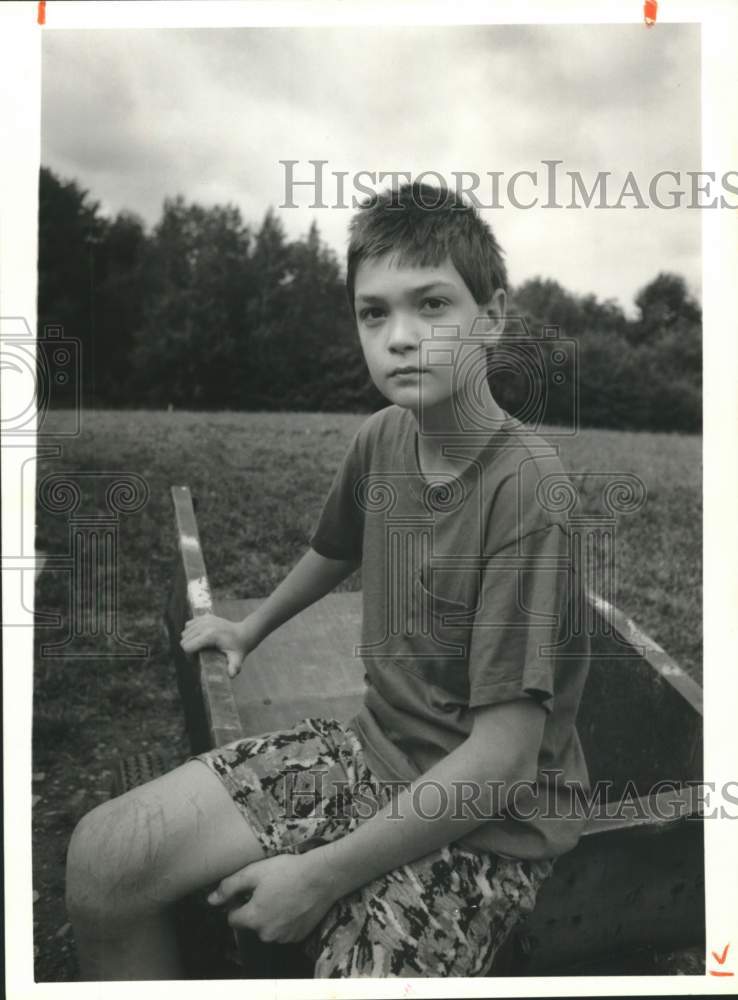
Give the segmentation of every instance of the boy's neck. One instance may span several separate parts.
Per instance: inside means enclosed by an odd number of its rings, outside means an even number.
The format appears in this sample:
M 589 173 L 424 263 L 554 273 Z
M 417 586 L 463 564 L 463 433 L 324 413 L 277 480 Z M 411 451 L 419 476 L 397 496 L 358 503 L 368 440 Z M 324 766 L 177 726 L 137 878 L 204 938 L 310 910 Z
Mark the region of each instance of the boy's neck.
M 445 473 L 458 476 L 468 464 L 471 458 L 444 454 L 446 446 L 463 446 L 465 435 L 469 434 L 469 445 L 480 446 L 480 432 L 476 433 L 462 422 L 459 417 L 460 407 L 458 398 L 452 397 L 435 406 L 423 408 L 421 428 L 418 411 L 412 411 L 418 427 L 418 460 L 422 474 Z M 486 435 L 501 427 L 506 418 L 505 412 L 497 403 L 485 383 L 482 391 L 472 404 L 463 405 L 463 410 L 470 420 L 476 412 L 484 415 L 480 423 L 480 431 Z

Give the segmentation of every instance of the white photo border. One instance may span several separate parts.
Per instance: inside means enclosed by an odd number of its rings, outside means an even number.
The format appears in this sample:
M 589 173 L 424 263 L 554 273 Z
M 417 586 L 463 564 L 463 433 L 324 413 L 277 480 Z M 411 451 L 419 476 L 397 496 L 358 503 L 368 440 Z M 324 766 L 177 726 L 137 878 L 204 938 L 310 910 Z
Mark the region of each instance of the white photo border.
M 88 28 L 255 26 L 259 25 L 581 23 L 623 24 L 643 21 L 642 0 L 587 2 L 557 0 L 437 3 L 287 2 L 50 2 L 43 29 L 37 23 L 37 3 L 5 3 L 0 10 L 0 86 L 3 142 L 0 235 L 0 317 L 25 316 L 34 332 L 36 301 L 38 174 L 40 163 L 41 31 Z M 735 211 L 703 211 L 704 423 L 704 618 L 705 776 L 719 784 L 737 779 L 738 729 L 734 720 L 738 699 L 738 587 L 735 580 L 738 557 L 735 499 L 738 495 L 738 303 L 738 244 Z M 498 979 L 337 980 L 329 985 L 324 980 L 250 982 L 249 994 L 279 997 L 381 997 L 594 996 L 668 994 L 733 994 L 736 978 L 710 976 L 710 952 L 731 945 L 733 970 L 738 974 L 738 828 L 728 819 L 705 822 L 707 965 L 706 976 L 545 977 Z M 32 637 L 29 629 L 4 629 L 5 926 L 7 995 L 14 1000 L 21 997 L 129 997 L 133 984 L 35 983 L 33 977 L 33 928 L 31 854 L 31 765 Z M 738 166 L 738 119 L 735 94 L 735 54 L 738 41 L 738 6 L 728 0 L 660 0 L 655 33 L 661 23 L 698 22 L 702 33 L 702 168 L 721 174 Z M 19 456 L 2 443 L 3 552 L 14 551 L 12 533 L 22 506 L 25 524 L 34 524 L 34 490 L 18 490 Z M 148 997 L 200 998 L 202 983 L 141 983 Z M 20 573 L 3 572 L 3 614 L 19 600 Z M 3 409 L 11 412 L 25 391 L 2 371 Z M 243 996 L 245 981 L 218 981 L 218 995 L 225 1000 Z

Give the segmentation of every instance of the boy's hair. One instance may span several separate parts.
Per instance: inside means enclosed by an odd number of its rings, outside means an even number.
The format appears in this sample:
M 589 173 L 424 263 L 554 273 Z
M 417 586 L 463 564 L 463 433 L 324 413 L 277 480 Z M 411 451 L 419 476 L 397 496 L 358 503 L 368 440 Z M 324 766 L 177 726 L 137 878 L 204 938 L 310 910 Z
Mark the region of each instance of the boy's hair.
M 379 257 L 389 253 L 396 254 L 398 265 L 423 266 L 438 266 L 449 257 L 478 304 L 486 303 L 498 288 L 507 289 L 507 275 L 502 251 L 491 229 L 472 206 L 466 203 L 458 192 L 454 194 L 447 188 L 414 182 L 372 196 L 364 202 L 349 224 L 346 287 L 350 305 L 354 311 L 354 291 L 356 271 L 363 260 Z

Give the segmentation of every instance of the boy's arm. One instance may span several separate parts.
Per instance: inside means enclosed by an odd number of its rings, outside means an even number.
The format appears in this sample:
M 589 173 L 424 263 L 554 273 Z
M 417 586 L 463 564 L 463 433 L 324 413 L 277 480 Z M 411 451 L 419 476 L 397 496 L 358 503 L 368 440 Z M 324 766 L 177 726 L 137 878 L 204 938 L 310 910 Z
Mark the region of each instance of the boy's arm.
M 228 674 L 233 677 L 237 674 L 245 657 L 270 633 L 294 615 L 329 592 L 360 565 L 360 560 L 343 560 L 326 558 L 310 548 L 285 578 L 255 611 L 240 622 L 233 622 L 210 614 L 202 615 L 187 621 L 181 635 L 181 646 L 186 653 L 191 654 L 201 649 L 214 646 L 226 654 Z
M 356 486 L 367 463 L 363 427 L 355 435 L 336 474 L 308 550 L 287 576 L 257 610 L 241 622 L 235 623 L 210 615 L 199 616 L 186 622 L 181 638 L 182 647 L 189 655 L 203 648 L 215 646 L 226 654 L 228 674 L 233 677 L 238 673 L 245 658 L 268 635 L 287 620 L 329 592 L 361 564 L 363 511 L 356 501 Z M 328 553 L 322 556 L 317 550 Z
M 254 612 L 242 624 L 250 621 L 259 642 L 290 618 L 334 589 L 337 585 L 358 568 L 360 561 L 331 559 L 323 556 L 310 547 L 285 578 Z
M 532 698 L 514 701 L 475 709 L 473 730 L 468 738 L 400 793 L 394 805 L 388 806 L 342 839 L 319 848 L 305 855 L 319 877 L 329 882 L 335 900 L 375 878 L 463 837 L 503 808 L 511 785 L 516 782 L 536 782 L 538 756 L 546 713 Z M 463 798 L 473 799 L 476 815 L 462 804 Z
M 334 902 L 369 881 L 461 838 L 504 807 L 506 794 L 499 795 L 500 786 L 536 779 L 538 757 L 546 711 L 530 697 L 475 709 L 473 731 L 464 742 L 402 791 L 394 803 L 390 804 L 341 839 L 296 856 L 280 855 L 254 863 L 224 880 L 209 900 L 214 903 L 233 903 L 245 892 L 252 892 L 250 901 L 231 913 L 231 924 L 256 930 L 264 940 L 298 941 L 308 934 Z M 466 815 L 458 802 L 472 787 L 481 789 L 475 800 L 478 815 Z M 419 801 L 421 810 L 434 818 L 424 817 L 417 807 Z M 497 786 L 497 795 L 487 782 Z

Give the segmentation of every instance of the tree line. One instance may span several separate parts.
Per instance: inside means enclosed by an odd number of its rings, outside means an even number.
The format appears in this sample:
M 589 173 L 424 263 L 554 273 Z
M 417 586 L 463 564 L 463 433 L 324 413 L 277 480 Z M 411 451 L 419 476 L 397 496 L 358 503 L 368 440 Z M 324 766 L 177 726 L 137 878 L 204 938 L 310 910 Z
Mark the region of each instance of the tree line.
M 178 197 L 165 200 L 160 219 L 149 232 L 136 214 L 124 211 L 109 219 L 83 187 L 42 167 L 40 175 L 38 329 L 57 324 L 81 342 L 83 406 L 209 409 L 371 411 L 386 403 L 368 378 L 344 289 L 342 267 L 334 251 L 323 242 L 315 222 L 303 238 L 288 241 L 280 218 L 270 208 L 257 226 L 246 223 L 234 205 L 205 207 Z M 535 277 L 512 289 L 509 308 L 547 348 L 533 350 L 527 365 L 510 360 L 510 344 L 490 359 L 489 378 L 497 398 L 509 412 L 523 413 L 532 392 L 546 395 L 545 419 L 553 424 L 570 420 L 574 391 L 582 426 L 689 431 L 701 429 L 701 311 L 678 274 L 661 273 L 636 295 L 637 318 L 628 318 L 616 302 L 572 294 L 555 281 Z M 552 376 L 551 350 L 542 331 L 557 326 L 562 340 L 572 342 L 561 385 Z M 524 361 L 531 345 L 520 341 Z

